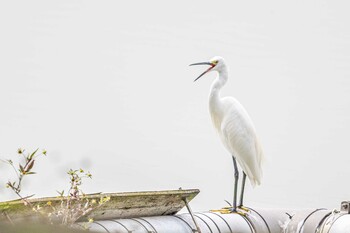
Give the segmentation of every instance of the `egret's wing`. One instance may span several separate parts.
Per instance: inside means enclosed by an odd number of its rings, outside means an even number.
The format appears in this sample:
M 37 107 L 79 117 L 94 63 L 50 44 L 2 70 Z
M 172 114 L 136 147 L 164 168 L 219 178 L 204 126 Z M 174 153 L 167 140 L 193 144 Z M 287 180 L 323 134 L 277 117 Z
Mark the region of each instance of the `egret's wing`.
M 253 186 L 261 183 L 262 173 L 261 164 L 263 156 L 262 150 L 256 134 L 255 129 L 251 120 L 249 116 L 243 107 L 239 102 L 235 100 L 230 98 L 227 105 L 225 114 L 224 115 L 221 126 L 221 136 L 224 143 L 227 148 L 233 155 L 237 160 L 239 164 L 250 180 Z

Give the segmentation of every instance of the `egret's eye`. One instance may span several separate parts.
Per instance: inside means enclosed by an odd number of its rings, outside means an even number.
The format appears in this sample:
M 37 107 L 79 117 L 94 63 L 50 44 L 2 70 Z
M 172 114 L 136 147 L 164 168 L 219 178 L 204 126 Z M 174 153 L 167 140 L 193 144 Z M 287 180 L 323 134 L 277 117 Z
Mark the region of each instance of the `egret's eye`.
M 218 60 L 214 60 L 216 61 L 212 61 L 212 64 L 217 65 L 218 64 Z

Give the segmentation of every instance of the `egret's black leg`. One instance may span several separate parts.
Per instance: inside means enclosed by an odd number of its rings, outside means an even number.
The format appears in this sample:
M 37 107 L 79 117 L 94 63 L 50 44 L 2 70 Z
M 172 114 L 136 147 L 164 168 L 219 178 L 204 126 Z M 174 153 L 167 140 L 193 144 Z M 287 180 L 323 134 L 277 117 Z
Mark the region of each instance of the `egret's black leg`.
M 245 188 L 246 175 L 244 171 L 243 173 L 242 184 L 241 191 L 240 200 L 239 207 L 242 207 L 243 205 L 244 190 Z
M 232 211 L 235 212 L 236 212 L 237 208 L 237 193 L 238 185 L 239 173 L 235 157 L 233 156 L 232 155 L 234 170 L 234 189 L 233 204 Z

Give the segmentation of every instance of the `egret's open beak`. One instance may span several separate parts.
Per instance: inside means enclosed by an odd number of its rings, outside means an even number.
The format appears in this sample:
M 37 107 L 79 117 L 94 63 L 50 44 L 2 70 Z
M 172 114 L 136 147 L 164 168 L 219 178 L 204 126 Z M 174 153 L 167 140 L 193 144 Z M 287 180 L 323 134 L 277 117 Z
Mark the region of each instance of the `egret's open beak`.
M 190 66 L 199 65 L 210 65 L 210 67 L 204 72 L 194 80 L 194 82 L 196 81 L 205 74 L 215 67 L 215 64 L 208 62 L 199 62 L 201 63 L 196 63 L 190 64 Z

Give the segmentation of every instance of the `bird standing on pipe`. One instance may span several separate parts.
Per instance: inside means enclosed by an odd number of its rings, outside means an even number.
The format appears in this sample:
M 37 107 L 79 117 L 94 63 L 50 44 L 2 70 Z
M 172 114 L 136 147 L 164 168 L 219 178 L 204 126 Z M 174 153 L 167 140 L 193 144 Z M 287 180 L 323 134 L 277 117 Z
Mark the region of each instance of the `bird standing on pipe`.
M 209 109 L 213 125 L 218 133 L 222 142 L 227 150 L 231 153 L 233 161 L 234 171 L 234 188 L 233 205 L 229 210 L 232 212 L 237 212 L 237 208 L 242 208 L 246 175 L 248 177 L 253 187 L 260 185 L 262 177 L 262 167 L 263 153 L 261 145 L 259 142 L 253 123 L 244 107 L 233 97 L 221 97 L 220 94 L 221 88 L 224 86 L 228 79 L 228 70 L 225 61 L 222 57 L 216 56 L 208 62 L 203 62 L 191 64 L 190 66 L 199 65 L 207 65 L 210 67 L 193 81 L 196 81 L 205 74 L 212 71 L 216 71 L 218 75 L 212 84 L 210 89 L 209 100 Z M 241 168 L 243 173 L 240 201 L 237 207 L 237 194 L 239 174 L 237 163 L 237 161 Z

